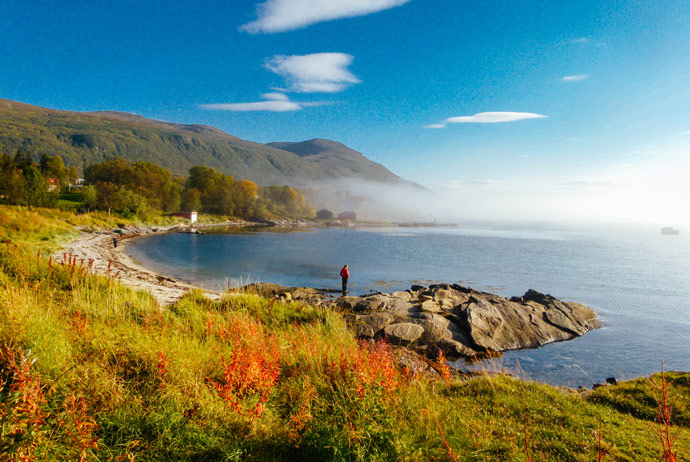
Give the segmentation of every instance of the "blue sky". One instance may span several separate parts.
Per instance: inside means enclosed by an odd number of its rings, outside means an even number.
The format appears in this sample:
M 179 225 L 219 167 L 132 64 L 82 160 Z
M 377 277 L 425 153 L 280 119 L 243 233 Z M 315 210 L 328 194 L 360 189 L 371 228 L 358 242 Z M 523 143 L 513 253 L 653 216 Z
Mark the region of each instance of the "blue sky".
M 120 110 L 167 121 L 210 124 L 242 138 L 261 142 L 326 138 L 343 142 L 402 176 L 451 195 L 456 204 L 491 210 L 495 215 L 536 213 L 544 216 L 622 220 L 690 222 L 688 178 L 690 174 L 690 3 L 685 1 L 524 1 L 406 0 L 130 1 L 48 1 L 0 2 L 0 97 L 69 111 Z

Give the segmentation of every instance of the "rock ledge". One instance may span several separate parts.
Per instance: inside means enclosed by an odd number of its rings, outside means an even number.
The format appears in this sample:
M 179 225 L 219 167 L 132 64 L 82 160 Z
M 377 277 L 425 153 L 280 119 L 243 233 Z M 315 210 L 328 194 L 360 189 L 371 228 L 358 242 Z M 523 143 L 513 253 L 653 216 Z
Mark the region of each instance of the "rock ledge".
M 530 289 L 521 297 L 506 298 L 455 284 L 434 284 L 428 287 L 414 286 L 408 291 L 369 294 L 361 297 L 349 296 L 334 298 L 331 291 L 307 288 L 291 288 L 270 284 L 255 284 L 245 288 L 263 295 L 288 300 L 299 300 L 313 305 L 336 306 L 344 311 L 347 320 L 357 335 L 366 338 L 387 338 L 391 343 L 401 345 L 417 351 L 435 354 L 441 350 L 448 358 L 475 357 L 515 349 L 534 348 L 548 343 L 569 340 L 601 326 L 596 312 L 584 305 L 573 302 L 566 302 Z

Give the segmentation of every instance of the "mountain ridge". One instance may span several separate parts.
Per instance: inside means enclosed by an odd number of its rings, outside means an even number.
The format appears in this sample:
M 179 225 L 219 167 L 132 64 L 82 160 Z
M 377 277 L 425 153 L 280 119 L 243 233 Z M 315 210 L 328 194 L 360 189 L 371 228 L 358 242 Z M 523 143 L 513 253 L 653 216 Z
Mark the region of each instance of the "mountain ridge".
M 76 166 L 83 169 L 86 165 L 117 156 L 133 161 L 141 160 L 155 163 L 170 170 L 177 175 L 185 175 L 190 168 L 196 165 L 204 165 L 240 179 L 248 179 L 263 185 L 274 184 L 288 184 L 295 187 L 308 187 L 315 183 L 346 178 L 393 184 L 420 186 L 396 176 L 384 166 L 374 162 L 339 142 L 317 138 L 301 142 L 277 142 L 264 144 L 242 139 L 211 126 L 200 124 L 183 124 L 152 119 L 140 115 L 116 111 L 79 112 L 51 109 L 0 98 L 0 150 L 12 155 L 18 148 L 37 155 L 60 155 L 67 166 Z

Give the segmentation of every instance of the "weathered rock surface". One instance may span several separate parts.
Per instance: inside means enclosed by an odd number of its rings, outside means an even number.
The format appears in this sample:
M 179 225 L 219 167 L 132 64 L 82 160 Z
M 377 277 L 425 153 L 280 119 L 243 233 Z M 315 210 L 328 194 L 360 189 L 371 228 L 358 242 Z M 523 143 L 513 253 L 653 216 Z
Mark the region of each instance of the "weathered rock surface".
M 385 327 L 384 330 L 386 337 L 394 344 L 406 346 L 409 345 L 419 339 L 424 332 L 424 328 L 416 324 L 405 322 L 403 323 L 399 323 L 391 324 Z
M 447 357 L 469 357 L 515 349 L 532 348 L 548 343 L 568 340 L 601 326 L 596 312 L 582 304 L 559 300 L 550 295 L 529 290 L 521 297 L 506 298 L 455 284 L 435 284 L 428 287 L 412 286 L 411 290 L 385 294 L 381 293 L 333 298 L 332 291 L 304 288 L 288 288 L 270 284 L 254 284 L 251 289 L 263 295 L 282 299 L 303 301 L 315 305 L 335 305 L 346 312 L 346 316 L 356 335 L 366 338 L 386 338 L 392 343 L 420 351 L 443 351 Z

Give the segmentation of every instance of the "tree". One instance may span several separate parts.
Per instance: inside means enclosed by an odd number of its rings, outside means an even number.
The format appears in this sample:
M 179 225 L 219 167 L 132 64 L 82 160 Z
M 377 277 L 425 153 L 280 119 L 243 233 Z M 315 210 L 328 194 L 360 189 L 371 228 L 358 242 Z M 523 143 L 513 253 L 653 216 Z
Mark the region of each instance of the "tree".
M 201 195 L 199 190 L 195 188 L 185 189 L 182 194 L 181 211 L 197 211 L 201 210 L 201 202 L 200 197 Z
M 234 179 L 229 176 L 220 174 L 213 182 L 213 187 L 206 195 L 202 195 L 202 203 L 204 207 L 217 214 L 232 216 L 235 211 Z M 206 199 L 205 204 L 204 199 Z
M 103 162 L 90 165 L 84 169 L 84 178 L 89 184 L 106 183 L 111 183 L 117 185 L 127 185 L 131 183 L 132 173 L 132 168 L 127 161 L 119 157 L 114 157 Z
M 97 192 L 97 200 L 98 206 L 106 210 L 110 217 L 111 210 L 117 205 L 117 198 L 116 194 L 119 188 L 114 183 L 108 182 L 100 182 L 95 185 Z
M 195 166 L 189 170 L 189 177 L 186 184 L 187 188 L 195 188 L 203 194 L 212 189 L 214 180 L 218 175 L 213 168 L 202 166 Z
M 12 177 L 17 175 L 17 170 L 16 165 L 14 161 L 9 155 L 5 154 L 0 154 L 0 197 L 7 199 L 12 187 L 11 188 Z
M 144 215 L 148 213 L 148 207 L 144 198 L 140 195 L 125 188 L 119 188 L 113 195 L 113 206 L 117 211 L 121 215 L 128 218 L 139 214 Z
M 129 177 L 126 182 L 120 184 L 144 197 L 149 204 L 153 207 L 162 210 L 179 207 L 179 196 L 178 196 L 176 205 L 174 196 L 177 191 L 173 182 L 171 172 L 155 164 L 149 162 L 137 161 L 131 168 Z
M 79 172 L 77 166 L 73 166 L 68 169 L 67 174 L 67 179 L 68 185 L 71 191 L 72 186 L 76 185 L 79 179 Z
M 180 210 L 182 198 L 182 185 L 176 182 L 172 182 L 170 186 L 166 199 L 163 205 L 163 210 L 167 212 L 175 212 Z
M 58 156 L 49 156 L 42 154 L 39 162 L 41 173 L 46 180 L 56 180 L 61 189 L 66 187 L 67 183 L 67 175 L 68 171 L 64 164 L 62 157 Z
M 0 175 L 0 195 L 4 195 L 8 203 L 11 204 L 24 205 L 24 186 L 25 184 L 24 177 L 21 172 L 13 166 L 12 168 L 5 171 Z
M 92 185 L 86 185 L 82 190 L 83 205 L 89 209 L 93 208 L 95 209 L 98 205 L 98 193 L 96 187 Z
M 34 165 L 30 165 L 23 171 L 24 181 L 24 203 L 30 207 L 52 206 L 56 201 L 56 194 L 50 194 L 47 189 L 45 181 L 39 170 Z
M 32 156 L 28 153 L 21 150 L 18 150 L 15 155 L 14 160 L 15 164 L 18 169 L 23 171 L 33 164 Z
M 244 217 L 248 217 L 253 204 L 256 200 L 257 196 L 258 187 L 254 182 L 247 180 L 242 180 L 235 183 L 236 196 L 234 201 L 235 203 L 235 213 L 239 216 Z

